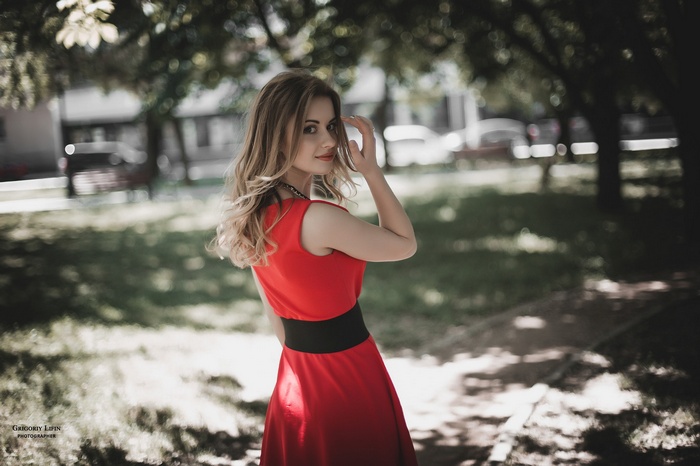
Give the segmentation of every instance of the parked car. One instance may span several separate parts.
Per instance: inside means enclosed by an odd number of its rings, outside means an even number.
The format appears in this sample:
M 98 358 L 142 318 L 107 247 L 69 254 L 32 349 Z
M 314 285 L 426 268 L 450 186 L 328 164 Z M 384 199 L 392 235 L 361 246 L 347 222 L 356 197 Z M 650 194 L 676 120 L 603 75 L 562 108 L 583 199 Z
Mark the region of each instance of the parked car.
M 552 118 L 545 119 L 541 119 L 527 126 L 528 134 L 533 145 L 555 145 L 559 142 L 561 131 L 559 120 Z
M 394 125 L 385 128 L 384 135 L 390 157 L 390 165 L 398 167 L 403 167 L 413 165 L 426 165 L 452 163 L 454 154 L 446 148 L 442 138 L 438 133 L 427 127 L 420 125 Z
M 386 127 L 383 134 L 391 156 L 390 164 L 395 167 L 404 167 L 412 165 L 424 165 L 449 163 L 453 160 L 450 152 L 445 146 L 440 135 L 427 127 L 419 125 L 394 125 Z M 379 134 L 375 131 L 377 158 L 378 164 L 382 167 L 386 165 L 386 151 L 382 139 Z M 362 149 L 362 137 L 359 131 L 353 126 L 345 125 L 347 135 L 349 140 L 355 140 Z
M 492 118 L 482 120 L 461 130 L 451 132 L 442 136 L 447 148 L 458 158 L 474 158 L 482 156 L 504 156 L 508 158 L 529 158 L 529 146 L 525 123 L 517 120 L 505 118 Z
M 122 142 L 103 142 L 81 143 L 68 144 L 65 148 L 65 156 L 60 159 L 59 167 L 68 179 L 67 188 L 68 197 L 84 194 L 92 194 L 100 192 L 122 190 L 133 190 L 141 187 L 147 189 L 150 197 L 152 193 L 152 177 L 146 163 L 147 159 L 146 153 L 136 149 Z

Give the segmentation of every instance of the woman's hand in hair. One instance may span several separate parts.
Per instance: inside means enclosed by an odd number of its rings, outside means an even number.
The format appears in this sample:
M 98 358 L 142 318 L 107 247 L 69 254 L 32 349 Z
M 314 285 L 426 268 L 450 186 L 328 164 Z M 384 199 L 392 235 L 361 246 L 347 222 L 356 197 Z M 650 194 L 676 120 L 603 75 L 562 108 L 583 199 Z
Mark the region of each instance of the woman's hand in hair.
M 358 129 L 362 135 L 362 151 L 354 140 L 349 141 L 351 156 L 357 170 L 363 175 L 377 208 L 379 225 L 375 225 L 358 218 L 344 210 L 326 203 L 311 203 L 304 218 L 301 235 L 302 246 L 312 254 L 321 255 L 329 254 L 335 250 L 362 260 L 374 262 L 403 260 L 411 256 L 416 252 L 417 242 L 411 222 L 403 207 L 393 192 L 376 160 L 376 144 L 373 125 L 369 119 L 362 117 L 342 117 L 344 122 Z
M 358 129 L 362 136 L 362 151 L 356 141 L 352 140 L 349 141 L 349 146 L 353 162 L 357 171 L 364 175 L 379 168 L 376 157 L 376 140 L 374 134 L 374 128 L 372 122 L 365 117 L 353 115 L 349 117 L 342 117 L 343 121 Z

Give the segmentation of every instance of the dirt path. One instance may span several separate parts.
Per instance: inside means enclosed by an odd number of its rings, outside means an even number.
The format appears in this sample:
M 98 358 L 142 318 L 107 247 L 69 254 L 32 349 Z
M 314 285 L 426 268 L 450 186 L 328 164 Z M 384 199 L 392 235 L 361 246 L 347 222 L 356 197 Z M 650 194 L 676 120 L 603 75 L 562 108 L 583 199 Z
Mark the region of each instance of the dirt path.
M 547 299 L 518 307 L 467 329 L 460 329 L 428 348 L 430 357 L 388 359 L 387 363 L 405 407 L 407 419 L 418 448 L 422 466 L 465 466 L 497 463 L 507 458 L 511 445 L 510 440 L 515 436 L 535 405 L 548 392 L 548 385 L 573 361 L 586 354 L 586 350 L 630 327 L 634 323 L 655 313 L 672 303 L 698 295 L 700 276 L 697 272 L 676 272 L 624 282 L 599 281 L 589 283 L 582 289 L 556 294 Z

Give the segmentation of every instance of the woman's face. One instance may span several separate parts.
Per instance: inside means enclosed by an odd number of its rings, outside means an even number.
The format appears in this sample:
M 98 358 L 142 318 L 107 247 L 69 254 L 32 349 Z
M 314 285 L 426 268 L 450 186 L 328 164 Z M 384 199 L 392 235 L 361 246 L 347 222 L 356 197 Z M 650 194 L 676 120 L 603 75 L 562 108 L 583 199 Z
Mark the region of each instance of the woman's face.
M 309 106 L 308 112 L 304 119 L 297 153 L 292 166 L 295 170 L 314 175 L 324 175 L 330 173 L 334 165 L 334 161 L 337 156 L 337 125 L 342 123 L 336 119 L 332 102 L 329 97 L 321 96 L 312 99 Z M 286 148 L 290 148 L 294 123 L 290 121 L 287 126 Z

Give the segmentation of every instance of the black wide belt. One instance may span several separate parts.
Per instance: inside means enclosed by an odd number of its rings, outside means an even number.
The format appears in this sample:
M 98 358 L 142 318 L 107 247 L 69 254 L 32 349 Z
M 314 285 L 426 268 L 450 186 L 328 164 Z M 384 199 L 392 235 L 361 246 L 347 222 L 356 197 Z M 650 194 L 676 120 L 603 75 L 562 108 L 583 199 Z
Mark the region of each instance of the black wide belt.
M 328 320 L 318 321 L 309 321 L 281 318 L 285 332 L 285 345 L 292 350 L 309 353 L 331 353 L 345 350 L 353 347 L 363 342 L 370 336 L 364 322 L 359 304 L 357 302 L 350 310 L 339 316 Z

